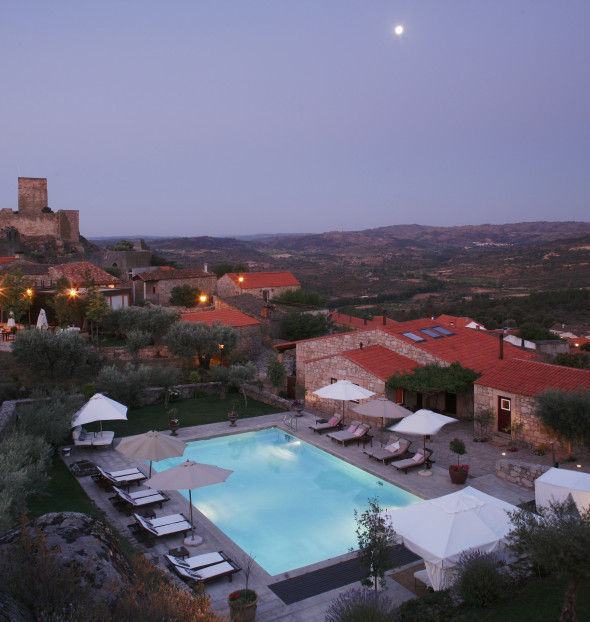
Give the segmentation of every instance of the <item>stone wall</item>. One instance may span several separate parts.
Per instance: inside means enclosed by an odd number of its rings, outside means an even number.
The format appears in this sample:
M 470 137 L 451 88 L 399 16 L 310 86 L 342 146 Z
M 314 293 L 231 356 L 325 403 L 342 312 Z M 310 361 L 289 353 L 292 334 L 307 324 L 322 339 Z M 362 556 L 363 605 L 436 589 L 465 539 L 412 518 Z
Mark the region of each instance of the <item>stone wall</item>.
M 534 488 L 534 481 L 540 476 L 552 467 L 548 466 L 528 463 L 521 463 L 503 459 L 496 462 L 496 476 L 502 479 L 528 488 Z
M 47 178 L 30 178 L 18 177 L 18 211 L 23 215 L 32 215 L 40 212 L 43 208 L 48 206 Z
M 548 444 L 553 440 L 556 451 L 567 451 L 567 444 L 559 441 L 553 431 L 542 423 L 535 415 L 535 404 L 534 397 L 504 391 L 481 385 L 474 384 L 474 415 L 476 416 L 483 410 L 489 409 L 494 413 L 493 432 L 498 432 L 498 400 L 499 396 L 511 399 L 512 423 L 521 423 L 523 427 L 517 440 L 521 444 L 533 448 L 543 444 Z

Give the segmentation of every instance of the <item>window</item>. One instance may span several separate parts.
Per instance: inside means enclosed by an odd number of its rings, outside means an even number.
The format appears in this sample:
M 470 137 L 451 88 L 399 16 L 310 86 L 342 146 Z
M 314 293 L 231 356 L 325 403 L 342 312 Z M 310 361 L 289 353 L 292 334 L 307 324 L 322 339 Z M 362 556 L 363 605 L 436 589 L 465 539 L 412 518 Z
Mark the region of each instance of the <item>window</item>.
M 410 332 L 402 332 L 401 334 L 406 337 L 416 342 L 422 342 L 426 341 L 426 339 L 414 333 Z
M 511 410 L 511 400 L 506 398 L 501 398 L 500 403 L 500 408 L 503 410 L 507 410 L 505 411 Z
M 330 384 L 334 384 L 338 381 L 337 380 L 336 378 L 330 378 Z
M 451 336 L 456 334 L 452 332 L 447 329 L 440 326 L 433 326 L 432 329 L 445 336 Z
M 435 339 L 443 338 L 443 335 L 436 332 L 430 329 L 426 328 L 424 329 L 419 329 L 418 333 L 419 332 L 422 333 Z

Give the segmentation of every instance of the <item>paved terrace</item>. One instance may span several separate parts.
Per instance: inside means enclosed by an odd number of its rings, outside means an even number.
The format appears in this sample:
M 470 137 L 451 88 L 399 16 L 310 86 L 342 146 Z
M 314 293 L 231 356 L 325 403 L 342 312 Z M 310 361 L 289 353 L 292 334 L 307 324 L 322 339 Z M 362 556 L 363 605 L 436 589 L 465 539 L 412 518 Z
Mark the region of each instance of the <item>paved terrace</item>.
M 447 426 L 429 442 L 428 447 L 434 451 L 433 458 L 437 463 L 432 467 L 432 477 L 423 477 L 418 474 L 419 468 L 409 471 L 407 475 L 364 456 L 362 446 L 350 445 L 345 447 L 308 429 L 309 425 L 315 423 L 317 416 L 310 412 L 304 412 L 302 417 L 292 419 L 296 430 L 286 428 L 283 413 L 239 420 L 236 428 L 230 428 L 227 422 L 179 429 L 178 436 L 186 441 L 199 440 L 222 435 L 277 426 L 385 480 L 398 485 L 424 498 L 433 498 L 456 491 L 463 487 L 451 484 L 448 473 L 448 465 L 455 463 L 456 456 L 448 451 L 449 442 L 454 436 L 464 439 L 468 453 L 461 458 L 461 462 L 470 464 L 470 475 L 466 484 L 515 504 L 533 500 L 534 491 L 503 481 L 495 476 L 495 463 L 507 448 L 473 442 L 473 423 L 459 422 Z M 323 621 L 328 607 L 341 591 L 350 587 L 359 587 L 359 583 L 338 589 L 286 606 L 267 586 L 281 580 L 294 577 L 355 557 L 354 553 L 345 555 L 287 573 L 272 577 L 255 563 L 250 578 L 250 586 L 259 593 L 257 620 L 261 622 L 274 621 L 306 622 Z M 79 481 L 91 498 L 107 515 L 111 523 L 158 564 L 165 568 L 163 555 L 171 548 L 182 544 L 182 535 L 159 539 L 153 547 L 147 549 L 134 539 L 127 527 L 133 519 L 116 510 L 108 499 L 112 494 L 104 491 L 89 477 L 80 477 Z M 196 508 L 194 512 L 195 532 L 203 538 L 203 544 L 190 550 L 192 555 L 222 550 L 239 563 L 244 553 Z M 68 464 L 81 459 L 92 460 L 108 470 L 115 470 L 136 466 L 147 474 L 147 463 L 129 459 L 113 449 L 75 448 L 66 460 Z M 234 575 L 231 583 L 225 578 L 206 584 L 214 611 L 228 616 L 227 596 L 232 590 L 245 587 L 245 576 L 240 572 Z M 188 501 L 176 491 L 169 491 L 170 501 L 164 504 L 163 510 L 156 509 L 157 515 L 181 512 L 188 516 Z M 399 603 L 416 595 L 388 577 L 388 597 Z M 528 449 L 507 456 L 523 461 L 551 465 L 551 456 L 536 457 Z M 415 437 L 411 450 L 422 445 L 422 438 Z M 373 442 L 378 445 L 378 434 Z

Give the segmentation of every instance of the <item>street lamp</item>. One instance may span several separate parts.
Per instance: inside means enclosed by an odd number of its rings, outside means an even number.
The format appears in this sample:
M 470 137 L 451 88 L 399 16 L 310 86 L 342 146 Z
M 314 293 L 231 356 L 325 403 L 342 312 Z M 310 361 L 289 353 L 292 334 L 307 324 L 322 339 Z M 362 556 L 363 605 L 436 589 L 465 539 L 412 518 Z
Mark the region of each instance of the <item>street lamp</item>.
M 29 297 L 29 307 L 28 311 L 29 319 L 29 327 L 31 323 L 31 312 L 32 298 L 32 294 L 33 292 L 31 288 L 27 288 L 26 292 Z

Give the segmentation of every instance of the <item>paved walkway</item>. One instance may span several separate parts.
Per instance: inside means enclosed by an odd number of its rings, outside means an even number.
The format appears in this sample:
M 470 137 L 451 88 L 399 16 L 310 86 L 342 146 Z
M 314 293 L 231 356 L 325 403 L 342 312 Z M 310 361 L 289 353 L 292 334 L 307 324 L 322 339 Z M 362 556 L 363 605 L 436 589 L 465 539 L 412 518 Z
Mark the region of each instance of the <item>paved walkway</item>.
M 470 464 L 471 470 L 467 484 L 512 503 L 521 503 L 535 498 L 533 491 L 506 482 L 495 477 L 495 461 L 500 458 L 505 448 L 473 442 L 472 422 L 460 422 L 445 427 L 438 436 L 433 436 L 428 446 L 434 450 L 433 458 L 436 462 L 429 477 L 419 476 L 417 468 L 405 474 L 368 458 L 363 452 L 362 447 L 352 446 L 344 447 L 309 430 L 308 426 L 315 422 L 316 415 L 305 411 L 302 417 L 292 419 L 296 430 L 290 430 L 305 440 L 372 473 L 381 478 L 426 498 L 432 498 L 456 491 L 462 487 L 450 483 L 447 467 L 457 459 L 448 449 L 449 440 L 456 436 L 466 441 L 467 453 L 460 462 Z M 336 590 L 287 606 L 266 586 L 271 583 L 331 565 L 355 556 L 351 553 L 301 569 L 272 577 L 256 564 L 250 576 L 250 586 L 259 593 L 257 621 L 262 622 L 273 621 L 308 622 L 323 621 L 327 608 L 343 589 Z M 230 428 L 227 422 L 180 429 L 178 435 L 185 441 L 198 440 L 231 433 L 277 426 L 285 428 L 284 414 L 275 414 L 255 418 L 239 420 L 236 428 Z M 239 563 L 244 553 L 231 540 L 195 508 L 194 514 L 197 534 L 203 537 L 203 544 L 192 550 L 192 554 L 222 550 Z M 66 460 L 69 464 L 80 459 L 90 459 L 110 471 L 135 466 L 146 472 L 146 462 L 129 459 L 113 449 L 76 448 Z M 90 477 L 81 477 L 79 481 L 88 494 L 107 515 L 112 524 L 142 550 L 147 550 L 132 537 L 126 526 L 134 521 L 115 509 L 108 499 L 111 495 L 97 486 Z M 242 572 L 235 574 L 232 584 L 225 579 L 207 584 L 206 590 L 210 597 L 213 609 L 221 614 L 228 615 L 227 597 L 230 592 L 245 586 L 245 578 Z M 163 555 L 172 547 L 180 545 L 181 537 L 172 536 L 157 543 L 146 552 L 157 564 L 164 565 Z M 171 500 L 164 505 L 164 510 L 157 510 L 157 515 L 177 512 L 188 513 L 187 500 L 177 492 L 168 492 Z M 388 596 L 399 604 L 415 595 L 392 579 L 388 579 Z M 535 457 L 530 450 L 522 450 L 515 455 L 524 462 L 551 464 L 551 456 Z M 414 440 L 413 449 L 421 445 L 422 438 Z

